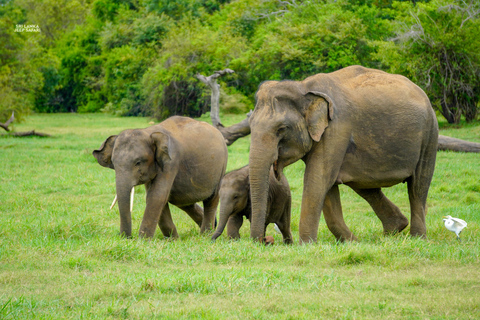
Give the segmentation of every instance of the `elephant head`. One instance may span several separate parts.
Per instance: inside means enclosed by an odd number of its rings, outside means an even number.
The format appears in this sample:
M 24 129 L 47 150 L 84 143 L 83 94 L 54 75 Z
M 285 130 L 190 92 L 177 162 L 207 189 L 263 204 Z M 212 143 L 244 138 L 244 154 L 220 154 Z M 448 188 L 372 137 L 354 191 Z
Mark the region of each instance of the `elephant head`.
M 252 238 L 259 239 L 263 238 L 269 186 L 269 169 L 273 165 L 276 177 L 280 179 L 284 167 L 297 161 L 305 156 L 316 142 L 320 141 L 321 137 L 335 113 L 335 106 L 331 98 L 326 93 L 308 90 L 302 82 L 288 81 L 270 81 L 262 84 L 256 94 L 256 105 L 254 111 L 249 120 L 251 129 L 251 143 L 249 159 L 250 169 L 250 181 L 252 208 L 252 215 L 251 234 Z
M 151 181 L 156 178 L 171 161 L 171 153 L 169 149 L 169 143 L 170 139 L 169 135 L 163 132 L 155 132 L 150 134 L 142 130 L 126 130 L 117 135 L 111 136 L 105 140 L 100 149 L 93 151 L 94 156 L 100 165 L 115 170 L 116 186 L 116 190 L 120 214 L 120 234 L 129 237 L 131 236 L 131 224 L 130 191 L 134 186 L 144 184 L 148 187 Z
M 244 168 L 230 172 L 224 176 L 219 193 L 220 195 L 220 211 L 219 222 L 215 232 L 212 236 L 212 240 L 217 239 L 223 232 L 225 227 L 229 222 L 229 228 L 231 227 L 236 230 L 228 230 L 237 233 L 243 220 L 243 214 L 246 210 L 250 211 L 249 200 L 249 188 L 248 167 L 244 167 Z M 229 218 L 236 215 L 241 215 L 238 219 L 230 225 Z

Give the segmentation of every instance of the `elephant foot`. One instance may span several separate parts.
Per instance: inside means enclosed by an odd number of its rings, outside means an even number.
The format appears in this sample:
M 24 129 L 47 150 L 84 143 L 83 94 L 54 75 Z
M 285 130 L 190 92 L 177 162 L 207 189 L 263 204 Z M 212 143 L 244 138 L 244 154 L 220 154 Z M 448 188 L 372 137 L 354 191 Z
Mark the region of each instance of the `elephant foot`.
M 160 228 L 165 239 L 169 239 L 174 240 L 179 238 L 178 232 L 177 232 L 176 228 L 170 229 L 166 229 L 165 227 L 161 227 L 163 228 Z
M 203 226 L 200 230 L 200 234 L 208 235 L 212 234 L 212 236 L 215 230 L 214 229 L 210 227 L 207 227 L 203 228 Z
M 175 236 L 164 236 L 164 240 L 170 241 L 174 241 L 178 239 L 180 237 L 177 235 Z
M 404 216 L 403 215 L 399 215 L 393 219 L 389 219 L 389 220 L 383 223 L 383 229 L 384 229 L 383 233 L 386 235 L 393 235 L 401 232 L 407 227 L 409 223 L 408 219 Z
M 124 232 L 121 232 L 119 233 L 120 237 L 127 239 L 132 239 L 132 238 L 131 234 L 128 234 Z
M 351 235 L 343 236 L 336 236 L 337 241 L 342 242 L 354 242 L 358 241 L 358 238 L 352 233 L 349 234 Z
M 410 235 L 414 237 L 418 237 L 424 239 L 428 238 L 426 236 L 426 230 L 417 230 L 413 228 L 411 228 L 410 233 Z

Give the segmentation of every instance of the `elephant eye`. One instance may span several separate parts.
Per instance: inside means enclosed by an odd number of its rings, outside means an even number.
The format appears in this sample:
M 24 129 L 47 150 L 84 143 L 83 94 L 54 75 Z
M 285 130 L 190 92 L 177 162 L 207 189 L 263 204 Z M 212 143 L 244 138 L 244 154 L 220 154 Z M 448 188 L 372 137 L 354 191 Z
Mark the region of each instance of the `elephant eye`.
M 137 166 L 137 167 L 141 165 L 142 164 L 142 160 L 138 160 L 135 162 L 135 166 Z
M 281 136 L 280 135 L 285 133 L 285 132 L 288 128 L 288 126 L 286 125 L 282 125 L 282 126 L 278 128 L 277 132 L 277 136 Z

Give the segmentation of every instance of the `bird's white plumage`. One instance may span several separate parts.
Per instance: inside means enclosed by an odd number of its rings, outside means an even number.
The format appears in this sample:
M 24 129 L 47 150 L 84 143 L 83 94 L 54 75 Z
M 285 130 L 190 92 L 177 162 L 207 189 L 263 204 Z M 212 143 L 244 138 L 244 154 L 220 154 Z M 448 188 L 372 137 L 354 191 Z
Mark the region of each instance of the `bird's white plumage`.
M 459 236 L 462 231 L 467 225 L 467 223 L 463 220 L 458 218 L 454 218 L 449 215 L 443 218 L 443 220 L 446 228 L 456 234 L 458 238 L 460 238 Z

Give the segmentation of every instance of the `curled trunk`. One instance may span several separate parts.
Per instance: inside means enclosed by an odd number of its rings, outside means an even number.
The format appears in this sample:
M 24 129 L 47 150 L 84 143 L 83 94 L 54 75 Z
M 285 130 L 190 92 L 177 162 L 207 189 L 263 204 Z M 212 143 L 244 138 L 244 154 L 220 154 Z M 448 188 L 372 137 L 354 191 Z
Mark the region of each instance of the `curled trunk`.
M 231 209 L 227 208 L 225 204 L 221 204 L 219 221 L 216 229 L 213 235 L 212 236 L 212 240 L 216 240 L 223 232 L 230 217 L 229 213 L 231 212 Z

